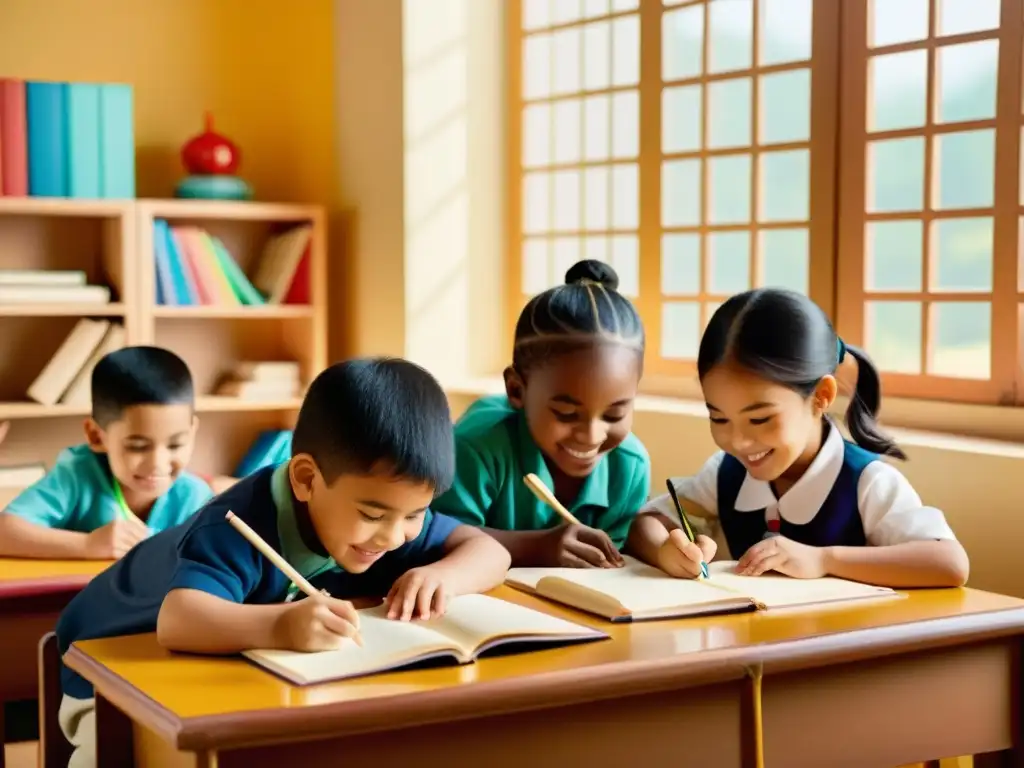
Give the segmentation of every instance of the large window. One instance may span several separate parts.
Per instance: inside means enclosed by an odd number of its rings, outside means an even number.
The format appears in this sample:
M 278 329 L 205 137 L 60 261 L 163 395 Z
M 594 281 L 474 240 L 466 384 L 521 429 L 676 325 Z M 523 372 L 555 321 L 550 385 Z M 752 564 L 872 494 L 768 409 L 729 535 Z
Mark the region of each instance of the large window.
M 581 257 L 610 261 L 643 315 L 649 336 L 648 370 L 657 375 L 691 375 L 701 332 L 714 308 L 729 295 L 755 286 L 778 285 L 806 292 L 834 318 L 841 335 L 871 352 L 893 394 L 981 402 L 1014 402 L 1021 377 L 1018 344 L 1024 282 L 1018 281 L 1018 241 L 1024 229 L 1024 197 L 1020 193 L 1022 0 L 612 0 L 516 0 L 510 2 L 512 314 L 516 315 L 527 297 L 561 281 L 567 266 Z

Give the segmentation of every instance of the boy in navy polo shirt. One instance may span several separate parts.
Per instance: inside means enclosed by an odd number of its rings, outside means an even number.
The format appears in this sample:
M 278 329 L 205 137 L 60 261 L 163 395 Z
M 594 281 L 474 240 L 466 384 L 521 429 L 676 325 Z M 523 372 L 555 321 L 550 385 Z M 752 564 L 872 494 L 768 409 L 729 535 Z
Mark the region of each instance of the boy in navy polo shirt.
M 62 654 L 77 640 L 156 631 L 159 643 L 172 650 L 226 655 L 257 647 L 312 651 L 334 649 L 357 631 L 358 616 L 346 598 L 386 594 L 390 617 L 398 621 L 442 615 L 450 596 L 489 589 L 502 581 L 510 561 L 507 551 L 485 533 L 427 509 L 433 498 L 451 485 L 454 468 L 453 433 L 447 401 L 438 383 L 426 371 L 402 359 L 363 359 L 336 364 L 321 373 L 310 386 L 297 419 L 290 460 L 248 476 L 217 497 L 186 524 L 149 538 L 93 581 L 70 603 L 58 621 L 57 634 Z M 94 699 L 90 684 L 65 667 L 62 671 L 61 727 L 75 748 L 70 768 L 95 765 Z M 229 510 L 243 520 L 308 580 L 334 597 L 303 598 L 278 570 L 224 519 Z

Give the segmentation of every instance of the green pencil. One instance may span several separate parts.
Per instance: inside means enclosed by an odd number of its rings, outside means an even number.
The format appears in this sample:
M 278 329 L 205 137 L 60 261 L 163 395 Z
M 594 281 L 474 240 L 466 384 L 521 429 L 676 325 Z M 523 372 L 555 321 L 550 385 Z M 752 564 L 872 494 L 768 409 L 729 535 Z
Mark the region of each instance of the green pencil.
M 671 480 L 666 480 L 668 491 L 676 509 L 683 529 L 690 542 L 695 543 L 695 536 L 691 525 L 679 500 Z M 702 578 L 709 579 L 709 573 L 707 564 L 702 559 L 701 564 L 701 572 Z

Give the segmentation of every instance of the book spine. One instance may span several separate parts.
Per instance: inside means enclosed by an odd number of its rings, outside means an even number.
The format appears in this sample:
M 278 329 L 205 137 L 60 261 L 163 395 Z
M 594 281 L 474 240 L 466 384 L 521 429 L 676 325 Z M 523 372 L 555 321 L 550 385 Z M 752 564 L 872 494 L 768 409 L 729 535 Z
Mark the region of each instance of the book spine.
M 135 149 L 133 95 L 132 86 L 120 84 L 105 84 L 100 87 L 101 183 L 101 194 L 103 198 L 130 199 L 135 197 Z
M 227 305 L 239 305 L 243 304 L 239 295 L 235 290 L 229 277 L 218 258 L 207 233 L 197 229 L 191 232 L 191 245 L 205 266 L 207 272 L 214 284 L 219 303 Z
M 26 196 L 28 192 L 27 126 L 25 95 L 25 85 L 23 81 L 11 79 L 0 79 L 0 133 L 3 137 L 2 142 L 2 158 L 0 172 L 0 194 L 7 196 Z
M 175 291 L 180 304 L 190 306 L 202 304 L 192 271 L 181 243 L 170 226 L 165 221 L 162 225 L 169 263 L 175 278 Z
M 39 82 L 26 82 L 25 88 L 28 146 L 28 189 L 31 196 L 64 197 L 68 194 L 67 173 L 67 143 L 65 114 L 67 103 L 67 85 L 63 83 Z
M 162 222 L 158 220 L 153 225 L 154 270 L 158 304 L 169 306 L 174 306 L 180 304 L 176 294 L 174 279 L 167 250 L 167 243 L 161 226 Z
M 244 272 L 218 237 L 206 235 L 210 246 L 213 250 L 223 270 L 228 277 L 240 300 L 243 304 L 256 306 L 265 304 L 265 299 L 255 288 Z
M 74 83 L 67 86 L 67 111 L 66 109 L 68 146 L 68 195 L 73 198 L 98 199 L 100 195 L 100 86 L 87 83 Z

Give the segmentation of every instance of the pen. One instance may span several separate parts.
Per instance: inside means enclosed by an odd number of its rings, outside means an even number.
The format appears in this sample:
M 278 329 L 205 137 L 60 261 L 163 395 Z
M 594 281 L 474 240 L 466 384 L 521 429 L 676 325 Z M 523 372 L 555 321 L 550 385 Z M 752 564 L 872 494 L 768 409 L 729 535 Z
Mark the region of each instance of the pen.
M 684 532 L 690 542 L 695 543 L 695 535 L 683 508 L 676 493 L 673 483 L 670 479 L 666 481 L 669 494 L 677 511 Z M 701 578 L 709 579 L 709 573 L 707 564 L 702 559 L 701 564 Z

